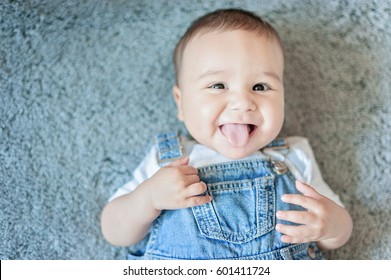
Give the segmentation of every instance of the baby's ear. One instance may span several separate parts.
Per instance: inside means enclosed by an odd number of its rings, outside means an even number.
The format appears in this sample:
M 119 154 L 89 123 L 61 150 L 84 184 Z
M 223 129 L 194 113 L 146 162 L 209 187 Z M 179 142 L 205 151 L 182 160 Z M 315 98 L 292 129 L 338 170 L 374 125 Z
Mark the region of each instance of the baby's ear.
M 178 112 L 177 111 L 177 116 L 180 121 L 184 121 L 182 109 L 182 93 L 178 86 L 176 85 L 174 85 L 173 89 L 173 93 L 174 99 L 176 103 Z

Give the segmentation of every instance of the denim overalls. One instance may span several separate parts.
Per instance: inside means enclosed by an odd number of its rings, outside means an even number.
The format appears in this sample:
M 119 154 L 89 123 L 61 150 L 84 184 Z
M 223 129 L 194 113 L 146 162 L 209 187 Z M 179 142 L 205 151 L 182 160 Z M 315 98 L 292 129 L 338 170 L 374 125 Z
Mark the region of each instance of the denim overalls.
M 297 193 L 294 182 L 294 178 L 283 162 L 268 157 L 251 160 L 238 160 L 205 166 L 198 168 L 198 173 L 201 180 L 207 184 L 207 193 L 214 198 L 211 202 L 203 205 L 184 209 L 162 211 L 161 215 L 155 220 L 150 231 L 145 239 L 136 246 L 132 247 L 127 259 L 232 259 L 255 260 L 298 259 L 323 259 L 322 255 L 315 243 L 289 244 L 280 242 L 281 234 L 275 230 L 277 210 L 304 210 L 300 207 L 282 202 L 280 198 L 285 193 Z M 165 133 L 157 135 L 158 143 L 158 161 L 165 162 L 183 156 L 181 145 L 176 133 Z M 284 139 L 279 139 L 272 142 L 268 147 L 273 149 L 286 148 Z

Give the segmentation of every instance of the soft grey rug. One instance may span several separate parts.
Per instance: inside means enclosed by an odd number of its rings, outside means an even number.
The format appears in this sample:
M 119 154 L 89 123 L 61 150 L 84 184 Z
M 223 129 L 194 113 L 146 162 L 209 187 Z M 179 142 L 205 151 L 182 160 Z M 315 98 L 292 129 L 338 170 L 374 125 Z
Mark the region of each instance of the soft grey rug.
M 196 1 L 188 0 L 166 1 L 52 1 L 16 1 L 2 0 L 0 7 L 0 259 L 124 259 L 126 249 L 113 247 L 106 243 L 100 232 L 99 218 L 102 208 L 115 189 L 130 179 L 132 172 L 150 145 L 152 137 L 157 131 L 181 127 L 175 117 L 175 106 L 171 96 L 173 77 L 171 53 L 178 38 L 195 18 L 214 9 L 226 7 L 240 7 L 254 11 L 274 24 L 280 33 L 286 48 L 286 90 L 287 108 L 284 135 L 301 135 L 309 138 L 326 180 L 341 197 L 353 217 L 355 225 L 353 236 L 347 245 L 327 255 L 333 259 L 391 259 L 391 87 L 391 6 L 389 1 L 256 1 L 252 0 Z

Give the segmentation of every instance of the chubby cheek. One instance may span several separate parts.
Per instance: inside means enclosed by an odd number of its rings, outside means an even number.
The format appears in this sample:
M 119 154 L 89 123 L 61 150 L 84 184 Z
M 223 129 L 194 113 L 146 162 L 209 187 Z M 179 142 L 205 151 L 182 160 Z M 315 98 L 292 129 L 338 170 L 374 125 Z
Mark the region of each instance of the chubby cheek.
M 199 118 L 199 113 L 197 109 L 200 105 L 194 98 L 184 97 L 183 99 L 182 106 L 182 110 L 183 120 L 187 128 L 190 130 L 194 129 L 194 128 L 197 124 L 196 119 Z
M 213 135 L 216 125 L 218 117 L 218 105 L 210 101 L 212 100 L 202 100 L 202 98 L 188 98 L 183 104 L 183 109 L 184 121 L 186 126 L 193 137 L 198 138 L 209 137 Z
M 284 121 L 284 105 L 283 103 L 281 104 L 271 104 L 264 109 L 263 112 L 264 125 L 266 130 L 269 131 L 277 136 L 281 129 Z

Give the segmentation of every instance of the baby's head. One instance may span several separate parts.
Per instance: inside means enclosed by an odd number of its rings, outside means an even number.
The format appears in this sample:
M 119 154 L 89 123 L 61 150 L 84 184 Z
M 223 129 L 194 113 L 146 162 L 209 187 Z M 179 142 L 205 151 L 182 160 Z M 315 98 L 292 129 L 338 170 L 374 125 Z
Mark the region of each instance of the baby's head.
M 183 121 L 190 134 L 200 143 L 218 152 L 228 158 L 237 159 L 245 157 L 262 148 L 274 139 L 280 131 L 283 123 L 284 115 L 284 97 L 283 76 L 284 62 L 282 46 L 278 34 L 271 25 L 252 13 L 242 10 L 230 9 L 216 11 L 200 18 L 193 23 L 177 44 L 174 55 L 174 59 L 176 74 L 176 84 L 173 90 L 178 109 L 178 118 Z

